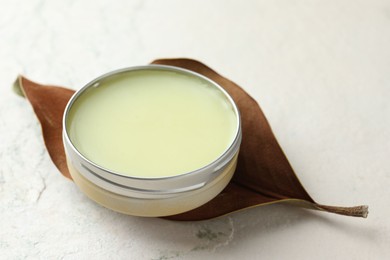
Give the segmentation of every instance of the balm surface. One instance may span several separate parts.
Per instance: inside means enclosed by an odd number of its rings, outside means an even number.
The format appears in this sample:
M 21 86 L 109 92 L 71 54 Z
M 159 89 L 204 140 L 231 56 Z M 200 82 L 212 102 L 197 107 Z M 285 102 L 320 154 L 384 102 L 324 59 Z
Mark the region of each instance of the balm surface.
M 217 159 L 227 150 L 234 140 L 237 133 L 237 116 L 232 105 L 223 92 L 204 79 L 182 73 L 165 70 L 150 69 L 129 71 L 105 78 L 83 92 L 75 101 L 70 109 L 67 124 L 67 129 L 71 141 L 75 147 L 85 158 L 102 167 L 122 175 L 149 178 L 173 176 L 190 172 L 205 166 Z

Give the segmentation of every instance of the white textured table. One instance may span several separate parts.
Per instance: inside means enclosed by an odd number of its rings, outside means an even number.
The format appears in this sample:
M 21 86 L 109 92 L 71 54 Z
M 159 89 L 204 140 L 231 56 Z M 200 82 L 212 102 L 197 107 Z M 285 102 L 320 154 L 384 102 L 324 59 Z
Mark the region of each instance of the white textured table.
M 172 1 L 88 1 L 0 0 L 0 259 L 41 258 L 46 259 L 271 259 L 390 259 L 390 159 L 390 1 L 291 1 Z M 39 125 L 28 103 L 12 93 L 10 87 L 19 72 L 38 82 L 62 85 L 76 89 L 100 74 L 121 67 L 145 64 L 157 57 L 190 57 L 199 59 L 245 88 L 262 106 L 282 147 L 305 187 L 317 202 L 333 205 L 350 205 L 367 204 L 371 207 L 368 219 L 351 218 L 280 205 L 260 207 L 210 221 L 196 222 L 172 222 L 154 218 L 143 218 L 121 215 L 96 205 L 79 192 L 74 184 L 61 176 L 50 160 L 43 144 Z

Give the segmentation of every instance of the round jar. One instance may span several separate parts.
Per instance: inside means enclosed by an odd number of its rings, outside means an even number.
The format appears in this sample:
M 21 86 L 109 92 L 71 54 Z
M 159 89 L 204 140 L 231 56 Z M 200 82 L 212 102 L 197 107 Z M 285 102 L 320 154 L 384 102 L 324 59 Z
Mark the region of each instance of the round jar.
M 229 182 L 235 170 L 241 139 L 241 124 L 239 112 L 235 103 L 223 88 L 213 81 L 197 73 L 177 67 L 161 65 L 148 65 L 117 70 L 99 77 L 89 83 L 74 94 L 65 109 L 63 121 L 63 140 L 69 170 L 75 183 L 89 198 L 110 209 L 127 214 L 141 216 L 168 216 L 188 211 L 204 204 L 219 194 Z

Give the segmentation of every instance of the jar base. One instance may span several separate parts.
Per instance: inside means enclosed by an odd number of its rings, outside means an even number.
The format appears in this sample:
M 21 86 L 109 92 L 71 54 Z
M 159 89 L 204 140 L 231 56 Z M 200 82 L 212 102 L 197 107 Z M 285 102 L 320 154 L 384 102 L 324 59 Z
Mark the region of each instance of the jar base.
M 237 153 L 218 177 L 209 183 L 199 189 L 181 193 L 176 196 L 167 198 L 151 199 L 143 199 L 125 196 L 113 193 L 102 188 L 96 185 L 82 176 L 67 159 L 67 163 L 70 173 L 74 181 L 81 191 L 87 195 L 91 199 L 101 205 L 112 210 L 125 214 L 136 216 L 151 217 L 161 217 L 179 214 L 196 208 L 206 203 L 218 195 L 227 185 L 231 179 L 236 168 L 238 153 Z

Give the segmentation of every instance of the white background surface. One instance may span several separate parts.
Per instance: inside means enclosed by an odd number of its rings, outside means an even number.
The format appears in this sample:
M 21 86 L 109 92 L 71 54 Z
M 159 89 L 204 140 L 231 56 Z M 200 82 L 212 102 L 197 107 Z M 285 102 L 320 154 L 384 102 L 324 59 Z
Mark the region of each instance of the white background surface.
M 291 1 L 178 1 L 76 1 L 0 0 L 0 259 L 200 259 L 390 259 L 390 227 L 389 222 L 390 176 L 390 104 L 390 1 Z M 146 64 L 154 59 L 166 57 L 191 57 L 202 61 L 242 86 L 260 103 L 282 147 L 302 182 L 314 199 L 323 204 L 350 206 L 368 203 L 371 212 L 366 220 L 310 211 L 283 205 L 260 207 L 210 221 L 196 222 L 172 222 L 154 218 L 143 218 L 121 215 L 96 205 L 79 192 L 74 184 L 61 176 L 50 160 L 43 144 L 39 125 L 28 103 L 12 93 L 10 87 L 19 72 L 38 82 L 61 85 L 77 89 L 98 75 L 121 67 Z

